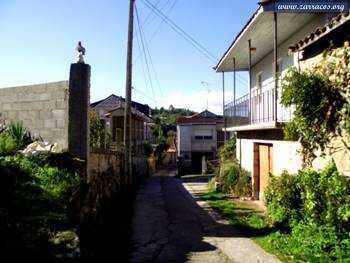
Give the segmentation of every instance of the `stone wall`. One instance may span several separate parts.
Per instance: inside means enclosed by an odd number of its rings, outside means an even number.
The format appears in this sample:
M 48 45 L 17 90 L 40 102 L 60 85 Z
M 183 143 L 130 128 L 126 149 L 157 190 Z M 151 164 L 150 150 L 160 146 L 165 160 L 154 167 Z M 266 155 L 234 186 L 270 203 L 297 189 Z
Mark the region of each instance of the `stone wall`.
M 320 151 L 316 152 L 316 157 L 312 163 L 312 167 L 318 170 L 323 169 L 329 162 L 334 161 L 340 173 L 344 174 L 346 176 L 350 177 L 350 151 L 346 145 L 349 144 L 349 138 L 344 137 L 344 138 L 338 136 L 333 139 L 328 146 L 324 155 L 322 155 Z M 344 140 L 346 143 L 345 145 Z
M 89 160 L 89 172 L 88 174 L 87 183 L 98 180 L 102 177 L 113 177 L 117 180 L 119 187 L 123 187 L 123 184 L 127 181 L 126 178 L 122 178 L 123 176 L 123 154 L 102 149 L 94 149 L 90 151 Z M 133 180 L 138 180 L 138 178 L 142 178 L 148 174 L 148 166 L 146 158 L 141 156 L 139 157 L 133 157 Z
M 30 131 L 33 136 L 37 137 L 39 136 L 45 140 L 52 143 L 56 142 L 60 144 L 63 148 L 67 148 L 68 144 L 68 81 L 56 82 L 36 85 L 24 86 L 0 89 L 0 118 L 5 120 L 6 123 L 21 121 L 26 128 Z
M 90 151 L 89 162 L 89 171 L 87 181 L 88 183 L 96 178 L 102 176 L 100 175 L 111 176 L 116 177 L 119 184 L 121 184 L 120 178 L 122 171 L 122 154 L 112 153 L 105 150 L 96 150 L 91 152 Z

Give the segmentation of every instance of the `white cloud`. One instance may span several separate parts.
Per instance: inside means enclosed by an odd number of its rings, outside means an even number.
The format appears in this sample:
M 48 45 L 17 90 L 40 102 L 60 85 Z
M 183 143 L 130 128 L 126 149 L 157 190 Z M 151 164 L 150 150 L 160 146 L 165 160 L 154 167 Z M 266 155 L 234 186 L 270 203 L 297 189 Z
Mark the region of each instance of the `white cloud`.
M 207 107 L 208 102 L 208 110 L 216 114 L 222 115 L 222 111 L 223 95 L 222 91 L 212 91 L 208 92 L 205 90 L 201 90 L 187 95 L 181 94 L 176 92 L 163 97 L 157 97 L 155 101 L 158 101 L 151 106 L 159 108 L 162 107 L 167 108 L 171 105 L 177 108 L 186 108 L 198 112 L 204 111 Z M 232 97 L 233 95 L 229 92 L 225 92 L 225 104 L 232 101 Z

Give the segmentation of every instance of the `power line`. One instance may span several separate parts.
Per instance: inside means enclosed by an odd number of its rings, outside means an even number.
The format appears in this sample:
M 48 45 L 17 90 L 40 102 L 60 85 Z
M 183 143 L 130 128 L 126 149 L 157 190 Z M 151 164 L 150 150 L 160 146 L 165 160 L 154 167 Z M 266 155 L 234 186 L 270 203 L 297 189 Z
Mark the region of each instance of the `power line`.
M 163 97 L 163 94 L 159 80 L 155 67 L 153 61 L 149 48 L 148 43 L 146 40 L 143 28 L 141 26 L 139 32 L 141 39 L 143 39 L 144 44 L 146 52 L 147 52 L 152 71 L 153 71 L 154 77 L 158 87 L 158 89 L 160 93 L 161 97 Z M 137 13 L 137 8 L 136 11 Z M 138 16 L 138 13 L 137 14 Z
M 155 68 L 151 54 L 145 36 L 144 31 L 142 27 L 140 27 L 139 30 L 139 34 L 141 38 L 142 41 L 143 39 L 145 49 L 148 55 L 150 64 L 151 66 L 152 72 L 153 70 L 154 77 L 156 81 L 161 97 L 163 97 L 163 93 L 161 87 L 157 73 Z M 138 15 L 137 8 L 136 9 L 136 13 L 138 17 Z M 150 77 L 151 79 L 151 75 L 149 75 Z M 137 20 L 140 21 L 140 20 L 141 19 Z M 143 57 L 141 56 L 140 56 L 141 58 Z
M 164 23 L 164 20 L 161 20 L 160 23 L 157 28 L 153 33 L 149 39 L 148 42 L 149 43 L 151 42 L 159 31 L 161 27 Z M 167 13 L 171 13 L 170 12 L 175 6 L 178 0 L 175 0 L 171 7 L 168 9 Z
M 143 22 L 141 24 L 141 28 L 145 28 L 145 26 L 153 21 L 156 16 L 156 15 L 152 9 L 151 11 L 150 9 L 150 12 Z M 163 6 L 161 6 L 160 10 L 163 10 L 168 4 L 171 0 L 167 0 Z M 159 3 L 162 0 L 158 0 L 154 5 L 157 7 Z M 154 16 L 151 15 L 155 14 Z M 152 18 L 150 21 L 151 16 Z
M 145 42 L 148 44 L 153 40 L 155 36 L 159 31 L 161 27 L 164 22 L 165 21 L 161 20 L 160 23 L 157 28 L 153 33 L 151 37 Z M 171 6 L 167 11 L 167 13 L 171 13 L 170 12 L 174 7 L 178 0 L 175 0 Z M 135 63 L 140 58 L 141 54 L 138 54 L 138 55 L 135 60 Z M 162 6 L 161 11 L 169 2 L 169 0 L 168 0 L 165 5 Z M 154 10 L 151 10 L 151 13 L 148 15 L 152 14 L 155 14 Z M 144 28 L 144 26 L 145 25 L 141 24 L 141 28 Z M 159 2 L 160 0 L 157 1 L 156 5 L 156 7 Z M 147 20 L 147 19 L 148 18 L 144 19 Z
M 149 96 L 137 89 L 133 87 L 133 91 L 134 90 L 145 97 L 157 103 L 159 102 L 156 100 L 156 99 Z
M 135 8 L 136 15 L 138 27 L 140 34 L 140 38 L 142 47 L 143 55 L 144 53 L 145 62 L 149 78 L 151 88 L 153 96 L 154 97 L 155 97 L 153 85 L 153 83 L 149 67 L 147 56 L 145 49 L 144 38 L 143 40 L 142 30 L 140 26 L 140 22 L 138 12 L 136 5 Z
M 182 37 L 198 51 L 203 55 L 208 58 L 211 62 L 216 63 L 218 59 L 210 52 L 191 36 L 187 33 L 164 14 L 151 3 L 147 0 L 143 0 L 147 7 L 155 11 L 156 14 L 177 33 Z
M 141 57 L 142 52 L 140 44 L 141 39 L 140 41 L 139 38 L 141 37 L 138 37 L 138 34 L 136 34 L 137 42 L 139 50 L 141 62 L 142 73 L 143 73 L 145 85 L 146 89 L 149 90 L 148 82 L 147 80 L 144 64 L 143 59 L 142 55 Z

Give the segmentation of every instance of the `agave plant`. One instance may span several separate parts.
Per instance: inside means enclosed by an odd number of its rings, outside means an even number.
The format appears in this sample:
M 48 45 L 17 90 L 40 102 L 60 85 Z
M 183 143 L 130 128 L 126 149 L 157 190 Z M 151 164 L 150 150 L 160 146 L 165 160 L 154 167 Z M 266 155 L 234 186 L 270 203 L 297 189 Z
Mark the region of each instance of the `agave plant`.
M 22 122 L 18 122 L 16 123 L 11 123 L 9 127 L 8 128 L 8 132 L 11 137 L 15 140 L 18 145 L 23 146 L 24 146 L 32 142 L 31 134 L 26 129 L 23 125 Z

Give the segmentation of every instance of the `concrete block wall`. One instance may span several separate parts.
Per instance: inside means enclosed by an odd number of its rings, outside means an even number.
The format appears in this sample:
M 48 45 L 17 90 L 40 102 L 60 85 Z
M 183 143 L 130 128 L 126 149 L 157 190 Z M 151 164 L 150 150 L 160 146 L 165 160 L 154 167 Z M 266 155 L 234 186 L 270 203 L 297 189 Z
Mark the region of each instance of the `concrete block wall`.
M 4 119 L 6 123 L 17 122 L 21 121 L 26 128 L 30 131 L 32 135 L 36 137 L 40 136 L 46 141 L 48 141 L 52 143 L 57 142 L 64 148 L 68 147 L 68 99 L 69 94 L 68 89 L 68 81 L 61 81 L 59 82 L 55 82 L 36 85 L 13 87 L 0 89 L 0 119 Z

